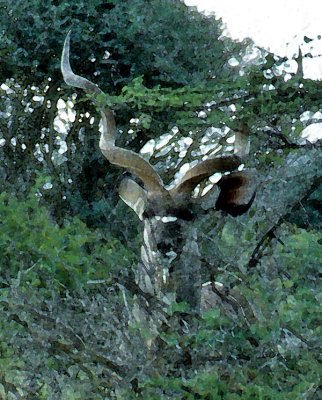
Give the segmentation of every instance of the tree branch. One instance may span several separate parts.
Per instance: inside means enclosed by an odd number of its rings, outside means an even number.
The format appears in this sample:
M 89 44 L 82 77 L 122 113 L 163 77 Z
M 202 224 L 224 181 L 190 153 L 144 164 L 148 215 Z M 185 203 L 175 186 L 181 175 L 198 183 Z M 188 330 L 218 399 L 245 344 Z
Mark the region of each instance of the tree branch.
M 278 227 L 282 224 L 285 219 L 293 213 L 300 207 L 302 203 L 306 201 L 310 196 L 319 186 L 322 182 L 322 176 L 320 176 L 315 179 L 310 187 L 304 196 L 296 202 L 294 206 L 290 210 L 280 217 L 276 223 L 264 234 L 253 251 L 249 261 L 246 266 L 247 270 L 250 270 L 256 267 L 259 263 L 264 252 L 266 248 L 272 240 L 276 238 L 275 233 Z

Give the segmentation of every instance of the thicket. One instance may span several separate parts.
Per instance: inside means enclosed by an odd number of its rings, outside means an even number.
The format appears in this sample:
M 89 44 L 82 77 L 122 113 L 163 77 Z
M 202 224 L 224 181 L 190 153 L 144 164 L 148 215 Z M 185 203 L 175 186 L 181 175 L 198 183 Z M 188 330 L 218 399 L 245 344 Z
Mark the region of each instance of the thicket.
M 239 285 L 256 311 L 257 321 L 248 327 L 242 320 L 231 320 L 218 309 L 209 310 L 194 321 L 198 329 L 192 332 L 179 326 L 177 318 L 184 310 L 181 305 L 171 307 L 167 312 L 172 325 L 159 336 L 163 346 L 162 359 L 156 366 L 143 349 L 151 333 L 130 318 L 137 293 L 130 267 L 136 257 L 113 238 L 107 239 L 98 231 L 89 230 L 77 217 L 60 227 L 50 217 L 46 208 L 41 207 L 33 194 L 22 203 L 3 193 L 0 198 L 0 218 L 1 312 L 0 316 L 1 356 L 0 364 L 1 374 L 0 392 L 3 399 L 104 399 L 109 398 L 130 399 L 134 398 L 155 399 L 252 399 L 319 398 L 317 387 L 320 373 L 319 356 L 320 321 L 319 290 L 317 279 L 317 266 L 321 264 L 321 235 L 314 230 L 308 231 L 283 222 L 283 241 L 262 258 L 259 269 L 247 274 L 247 285 Z M 223 253 L 231 251 L 231 238 L 228 231 L 224 233 L 219 247 Z

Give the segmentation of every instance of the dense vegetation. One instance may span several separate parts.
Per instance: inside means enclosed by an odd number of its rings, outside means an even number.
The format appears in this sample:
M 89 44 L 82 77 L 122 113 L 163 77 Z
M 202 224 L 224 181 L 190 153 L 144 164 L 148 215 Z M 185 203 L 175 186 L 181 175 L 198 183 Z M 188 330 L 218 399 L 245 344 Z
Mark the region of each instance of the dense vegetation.
M 221 20 L 201 15 L 178 0 L 103 0 L 81 1 L 0 0 L 1 61 L 0 154 L 0 397 L 4 399 L 264 399 L 317 399 L 321 397 L 319 390 L 319 294 L 318 279 L 321 262 L 321 142 L 309 143 L 301 137 L 304 127 L 321 121 L 321 82 L 303 78 L 299 64 L 298 73 L 288 74 L 280 68 L 287 61 L 255 47 L 249 40 L 239 43 L 222 36 Z M 139 221 L 117 197 L 117 185 L 124 172 L 110 165 L 98 151 L 98 113 L 84 96 L 63 84 L 59 62 L 64 37 L 72 26 L 72 62 L 77 72 L 96 82 L 108 94 L 103 98 L 116 112 L 120 144 L 137 152 L 150 143 L 150 161 L 169 183 L 186 164 L 215 153 L 228 153 L 234 130 L 247 127 L 251 137 L 251 153 L 247 167 L 256 168 L 257 194 L 251 211 L 236 219 L 214 210 L 210 201 L 207 212 L 194 222 L 200 233 L 203 281 L 216 280 L 244 295 L 251 305 L 255 316 L 251 323 L 240 315 L 236 318 L 221 309 L 210 309 L 185 323 L 189 311 L 185 304 L 172 304 L 167 311 L 167 325 L 155 332 L 150 326 L 139 323 L 137 301 L 142 295 L 134 279 L 140 244 Z M 159 344 L 159 353 L 151 354 L 146 344 L 152 336 Z M 210 182 L 204 182 L 199 189 L 197 197 Z M 67 124 L 67 131 L 60 129 L 61 121 Z

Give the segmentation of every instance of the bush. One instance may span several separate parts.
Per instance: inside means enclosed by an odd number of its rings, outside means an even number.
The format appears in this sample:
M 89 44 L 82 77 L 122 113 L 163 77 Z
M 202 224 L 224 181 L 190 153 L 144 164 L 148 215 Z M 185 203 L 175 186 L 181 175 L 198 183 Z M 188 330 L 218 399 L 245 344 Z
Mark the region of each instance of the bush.
M 10 278 L 17 277 L 29 285 L 36 287 L 46 287 L 49 280 L 56 285 L 71 289 L 83 287 L 89 279 L 107 279 L 121 270 L 126 270 L 136 257 L 129 249 L 125 247 L 116 239 L 112 237 L 104 237 L 102 232 L 98 230 L 94 231 L 89 229 L 77 216 L 71 220 L 65 220 L 63 226 L 58 226 L 44 206 L 40 206 L 36 196 L 41 194 L 34 189 L 24 202 L 19 201 L 8 193 L 4 192 L 0 196 L 0 273 L 3 279 L 10 280 Z

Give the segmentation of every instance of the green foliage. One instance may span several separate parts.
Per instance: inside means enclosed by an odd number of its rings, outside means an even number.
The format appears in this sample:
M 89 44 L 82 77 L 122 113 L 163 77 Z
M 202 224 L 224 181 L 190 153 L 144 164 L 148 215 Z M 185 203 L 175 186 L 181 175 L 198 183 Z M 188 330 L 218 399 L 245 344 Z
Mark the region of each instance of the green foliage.
M 132 294 L 127 293 L 127 304 L 118 292 L 112 278 L 119 273 L 117 262 L 106 257 L 105 271 L 111 274 L 103 291 L 98 288 L 87 290 L 85 281 L 89 276 L 97 277 L 93 271 L 86 272 L 83 263 L 90 269 L 96 257 L 87 255 L 83 245 L 92 243 L 95 256 L 106 251 L 108 246 L 92 242 L 99 237 L 98 233 L 87 229 L 80 221 L 75 220 L 60 228 L 51 221 L 46 210 L 37 203 L 34 193 L 22 204 L 2 193 L 1 200 L 1 243 L 7 242 L 1 249 L 1 263 L 11 260 L 11 278 L 2 267 L 0 329 L 1 348 L 0 371 L 3 380 L 0 387 L 1 394 L 10 392 L 15 400 L 14 387 L 22 394 L 32 393 L 31 397 L 50 400 L 55 398 L 132 399 L 221 399 L 225 400 L 272 399 L 318 399 L 319 367 L 319 342 L 320 334 L 317 271 L 321 263 L 321 234 L 314 231 L 310 232 L 288 225 L 289 234 L 284 245 L 277 245 L 269 256 L 262 259 L 260 280 L 257 272 L 248 275 L 248 282 L 240 283 L 239 290 L 246 292 L 256 311 L 257 321 L 250 326 L 230 319 L 217 308 L 195 318 L 193 323 L 198 329 L 190 330 L 178 326 L 178 318 L 185 318 L 187 310 L 184 304 L 171 304 L 167 328 L 159 334 L 160 358 L 145 359 L 144 342 L 155 338 L 156 332 L 141 323 L 129 324 L 126 308 L 134 304 Z M 127 336 L 127 348 L 123 354 L 125 365 L 134 371 L 128 374 L 136 378 L 121 383 L 122 371 L 115 372 L 115 376 L 105 375 L 112 365 L 108 355 L 118 349 L 119 338 L 125 331 Z M 27 255 L 42 258 L 29 272 L 25 265 L 18 265 L 18 254 L 24 263 Z M 65 257 L 57 255 L 56 247 L 63 245 Z M 59 281 L 60 297 L 54 294 L 55 280 Z M 120 261 L 121 250 L 114 245 L 113 251 Z M 59 264 L 64 260 L 68 272 L 63 274 Z M 139 360 L 140 366 L 130 366 L 134 359 Z M 103 265 L 95 264 L 97 274 Z M 36 379 L 35 384 L 30 388 L 30 379 Z M 43 243 L 42 238 L 48 239 L 48 245 Z M 71 274 L 78 283 L 68 278 Z M 51 264 L 47 255 L 54 260 Z
M 261 399 L 265 400 L 293 398 L 298 399 L 319 399 L 317 388 L 319 380 L 319 342 L 320 338 L 319 317 L 319 296 L 317 284 L 318 269 L 321 264 L 321 234 L 314 231 L 309 232 L 289 226 L 290 234 L 284 245 L 277 246 L 269 258 L 263 258 L 261 269 L 265 277 L 258 278 L 258 272 L 249 276 L 248 295 L 255 307 L 258 321 L 249 327 L 231 321 L 218 310 L 212 310 L 202 315 L 197 324 L 199 330 L 178 335 L 178 330 L 169 329 L 161 336 L 164 344 L 162 348 L 162 359 L 171 359 L 172 363 L 157 369 L 157 376 L 141 382 L 139 392 L 143 399 L 196 399 Z M 123 393 L 124 398 L 136 398 L 133 392 L 125 389 Z M 186 362 L 191 363 L 191 369 L 183 368 Z M 186 352 L 190 354 L 189 361 L 182 355 Z M 242 290 L 243 283 L 238 289 Z
M 0 273 L 4 280 L 14 277 L 33 287 L 46 287 L 49 281 L 54 281 L 58 285 L 71 289 L 83 287 L 89 279 L 107 279 L 122 269 L 126 269 L 135 256 L 116 239 L 105 237 L 98 231 L 90 231 L 85 224 L 76 217 L 72 220 L 65 220 L 63 226 L 58 226 L 44 207 L 39 204 L 40 191 L 34 189 L 23 203 L 5 192 L 0 195 Z M 42 181 L 38 181 L 39 187 Z
M 37 200 L 39 189 L 35 189 L 25 201 L 21 202 L 5 193 L 0 195 L 0 255 L 1 277 L 0 300 L 0 334 L 1 348 L 0 371 L 3 380 L 0 387 L 1 393 L 19 393 L 33 393 L 32 398 L 56 399 L 108 398 L 135 399 L 138 395 L 145 399 L 264 399 L 318 399 L 319 361 L 320 315 L 317 274 L 321 261 L 321 234 L 315 231 L 307 231 L 291 225 L 283 226 L 284 244 L 276 245 L 267 256 L 262 257 L 259 271 L 252 271 L 238 287 L 239 293 L 244 293 L 253 305 L 258 320 L 249 327 L 241 321 L 233 321 L 217 308 L 195 318 L 192 330 L 180 327 L 180 315 L 184 319 L 189 311 L 185 304 L 172 304 L 169 309 L 168 327 L 159 333 L 141 323 L 130 323 L 129 329 L 128 307 L 132 308 L 136 297 L 132 291 L 120 291 L 119 281 L 126 285 L 126 270 L 131 262 L 132 255 L 114 239 L 103 239 L 99 231 L 90 230 L 77 217 L 59 227 Z M 137 377 L 130 383 L 120 383 L 122 372 L 117 370 L 114 378 L 105 375 L 112 366 L 108 356 L 117 350 L 122 353 L 126 367 L 135 369 L 128 375 Z M 154 339 L 157 334 L 161 356 L 153 360 L 146 359 L 144 342 Z M 99 283 L 88 289 L 88 279 L 101 279 L 105 282 L 102 291 Z M 122 352 L 118 346 L 125 333 L 127 348 Z M 226 232 L 223 236 L 231 245 L 233 237 Z M 30 379 L 36 379 L 37 384 L 30 388 Z M 140 363 L 140 370 L 133 363 L 133 359 Z M 40 187 L 45 180 L 39 180 Z
M 22 0 L 13 2 L 2 0 L 0 4 L 2 10 L 1 23 L 5 30 L 1 42 L 6 51 L 3 56 L 8 69 L 4 69 L 5 76 L 10 78 L 22 73 L 22 69 L 37 80 L 49 75 L 61 79 L 59 68 L 59 60 L 63 38 L 72 26 L 76 43 L 82 38 L 82 52 L 77 51 L 77 44 L 75 55 L 81 62 L 81 72 L 92 76 L 96 68 L 91 61 L 94 52 L 97 59 L 104 63 L 103 56 L 107 49 L 112 55 L 105 62 L 112 68 L 104 68 L 99 81 L 111 89 L 115 85 L 123 85 L 130 80 L 143 74 L 153 85 L 158 82 L 185 84 L 193 80 L 198 81 L 224 69 L 228 72 L 227 65 L 221 57 L 221 52 L 229 53 L 235 47 L 241 47 L 238 43 L 226 46 L 218 39 L 222 31 L 219 23 L 212 17 L 206 17 L 187 7 L 181 1 L 165 0 L 154 0 L 152 4 L 146 0 L 107 1 L 95 0 L 88 3 L 81 0 L 71 4 L 61 0 L 51 0 L 44 3 L 39 0 L 26 1 Z
M 322 212 L 321 206 L 322 190 L 321 184 L 312 194 L 307 200 L 303 206 L 298 209 L 296 213 L 289 215 L 287 220 L 292 223 L 296 224 L 302 228 L 306 228 L 307 226 L 311 226 L 317 229 L 321 228 Z

